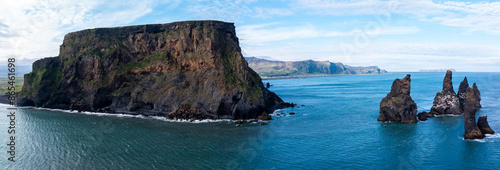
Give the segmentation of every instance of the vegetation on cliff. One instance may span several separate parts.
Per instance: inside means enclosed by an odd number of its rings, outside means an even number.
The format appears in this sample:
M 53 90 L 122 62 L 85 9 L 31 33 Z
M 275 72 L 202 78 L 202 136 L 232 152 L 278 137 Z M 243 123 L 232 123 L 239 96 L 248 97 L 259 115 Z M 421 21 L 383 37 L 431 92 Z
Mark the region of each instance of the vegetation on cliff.
M 26 75 L 19 105 L 23 106 L 27 105 L 52 108 L 110 112 L 135 113 L 165 115 L 171 118 L 255 118 L 264 113 L 282 107 L 290 106 L 264 87 L 258 74 L 253 71 L 242 56 L 235 30 L 234 24 L 217 21 L 187 21 L 167 24 L 146 25 L 110 28 L 99 28 L 80 31 L 67 34 L 60 48 L 59 56 L 36 61 L 33 65 L 33 72 Z

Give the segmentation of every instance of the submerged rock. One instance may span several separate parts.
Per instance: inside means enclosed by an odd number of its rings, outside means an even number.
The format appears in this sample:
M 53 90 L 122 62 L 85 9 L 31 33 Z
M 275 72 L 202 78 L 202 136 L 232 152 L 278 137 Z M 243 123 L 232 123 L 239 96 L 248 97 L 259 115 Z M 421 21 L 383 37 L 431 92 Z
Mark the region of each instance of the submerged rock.
M 493 134 L 495 133 L 490 127 L 487 121 L 487 115 L 486 115 L 479 117 L 479 118 L 477 123 L 478 127 L 483 134 Z
M 452 82 L 452 71 L 448 70 L 445 77 L 443 81 L 443 89 L 442 91 L 437 93 L 434 99 L 432 108 L 431 109 L 430 113 L 437 115 L 448 114 L 453 114 L 457 115 L 462 113 L 459 100 L 456 94 L 453 89 Z
M 426 116 L 425 115 L 425 114 L 420 113 L 418 114 L 417 115 L 417 116 L 420 121 L 424 121 L 428 120 Z M 423 112 L 426 113 L 428 112 Z
M 435 115 L 431 113 L 427 112 L 423 111 L 425 112 L 418 113 L 417 115 L 419 120 L 422 121 L 426 121 L 427 119 L 427 118 L 431 117 L 435 117 Z
M 273 120 L 271 115 L 269 115 L 266 113 L 262 114 L 264 115 L 258 116 L 258 118 L 256 119 L 263 120 Z
M 485 137 L 485 136 L 478 127 L 475 120 L 475 114 L 477 109 L 476 104 L 476 96 L 475 92 L 472 88 L 468 88 L 466 92 L 466 98 L 464 108 L 464 112 L 463 116 L 464 120 L 464 127 L 465 131 L 464 135 L 464 139 L 480 139 Z
M 380 108 L 378 121 L 392 121 L 406 123 L 417 123 L 416 112 L 417 114 L 417 106 L 410 96 L 411 82 L 410 73 L 405 78 L 401 79 L 396 79 L 393 83 L 390 92 L 384 97 L 380 103 Z

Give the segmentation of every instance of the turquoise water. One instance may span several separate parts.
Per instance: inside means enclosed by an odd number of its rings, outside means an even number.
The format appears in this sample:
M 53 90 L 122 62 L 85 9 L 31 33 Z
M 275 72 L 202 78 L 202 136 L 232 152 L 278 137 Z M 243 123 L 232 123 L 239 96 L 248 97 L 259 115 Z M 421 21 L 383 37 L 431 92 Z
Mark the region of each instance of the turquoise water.
M 333 168 L 376 169 L 442 169 L 500 169 L 500 135 L 496 134 L 481 140 L 466 141 L 462 139 L 463 131 L 463 116 L 445 116 L 433 118 L 416 124 L 384 123 L 377 122 L 380 101 L 390 90 L 392 82 L 395 78 L 403 78 L 405 74 L 322 77 L 299 79 L 263 80 L 274 85 L 271 89 L 286 101 L 305 105 L 298 108 L 285 109 L 281 112 L 296 112 L 295 116 L 277 117 L 267 125 L 248 124 L 238 127 L 228 121 L 205 123 L 193 123 L 171 122 L 151 118 L 123 117 L 100 115 L 92 115 L 20 108 L 16 115 L 16 162 L 7 162 L 8 125 L 6 105 L 1 106 L 0 129 L 0 166 L 9 169 L 156 169 L 174 168 L 181 169 L 290 169 L 329 169 Z M 491 128 L 500 133 L 500 73 L 453 73 L 453 83 L 456 91 L 462 78 L 467 75 L 470 84 L 477 82 L 482 95 L 482 108 L 477 112 L 476 116 L 487 115 Z M 419 111 L 429 111 L 436 92 L 441 91 L 444 73 L 414 73 L 412 77 L 411 95 L 417 104 Z

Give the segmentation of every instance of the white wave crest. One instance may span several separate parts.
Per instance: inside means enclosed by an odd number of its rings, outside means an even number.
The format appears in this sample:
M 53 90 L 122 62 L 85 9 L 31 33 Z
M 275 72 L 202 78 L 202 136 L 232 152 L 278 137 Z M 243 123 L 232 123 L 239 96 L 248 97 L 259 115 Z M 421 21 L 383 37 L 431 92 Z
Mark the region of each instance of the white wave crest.
M 69 110 L 57 109 L 44 108 L 36 107 L 20 107 L 18 108 L 23 108 L 39 110 L 44 110 L 48 111 L 61 112 L 75 114 L 82 114 L 86 115 L 103 116 L 117 117 L 128 118 L 135 118 L 150 119 L 154 119 L 168 122 L 172 122 L 193 123 L 201 123 L 222 122 L 234 122 L 234 120 L 230 119 L 215 119 L 217 120 L 209 119 L 197 120 L 191 121 L 187 119 L 184 119 L 172 120 L 162 116 L 148 116 L 140 115 L 122 114 L 120 113 L 116 114 L 108 113 L 96 112 L 92 112 L 84 111 L 80 112 L 73 110 L 74 111 Z

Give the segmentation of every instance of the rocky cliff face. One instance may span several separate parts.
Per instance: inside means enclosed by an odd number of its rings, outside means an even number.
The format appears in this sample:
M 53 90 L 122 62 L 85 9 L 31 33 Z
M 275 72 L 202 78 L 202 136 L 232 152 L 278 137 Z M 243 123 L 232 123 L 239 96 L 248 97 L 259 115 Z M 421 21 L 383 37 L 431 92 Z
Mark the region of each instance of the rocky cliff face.
M 463 81 L 460 84 L 459 89 L 457 95 L 457 96 L 459 100 L 460 105 L 460 109 L 463 113 L 464 109 L 466 96 L 466 92 L 469 87 L 468 80 L 467 82 L 467 77 L 465 77 Z
M 380 103 L 380 108 L 378 121 L 392 121 L 406 123 L 417 123 L 417 117 L 416 119 L 417 109 L 417 105 L 412 99 L 410 95 L 411 83 L 411 79 L 409 73 L 405 78 L 401 79 L 396 79 L 393 83 L 390 91 L 387 95 Z
M 460 104 L 459 99 L 453 89 L 452 80 L 452 71 L 448 70 L 443 81 L 443 87 L 442 91 L 437 93 L 434 99 L 433 104 L 430 113 L 437 115 L 446 114 L 455 114 L 457 115 L 462 113 L 461 109 L 460 108 Z
M 318 74 L 380 74 L 387 73 L 387 71 L 379 68 L 376 66 L 358 67 L 348 66 L 341 63 L 335 63 L 327 61 L 315 61 L 311 60 L 301 61 L 293 61 L 289 62 L 279 61 L 274 61 L 256 58 L 254 57 L 247 57 L 246 59 L 248 62 L 250 67 L 262 76 L 272 77 L 275 76 L 304 76 Z
M 480 91 L 479 91 L 477 86 L 476 83 L 473 83 L 473 87 L 471 88 L 473 88 L 476 99 L 476 106 L 477 108 L 481 108 L 483 106 L 480 104 L 481 98 L 481 96 Z
M 31 73 L 26 75 L 19 105 L 53 108 L 108 112 L 136 113 L 160 115 L 166 115 L 171 118 L 255 118 L 265 112 L 270 112 L 277 108 L 290 106 L 264 87 L 258 74 L 253 71 L 242 56 L 234 24 L 216 21 L 190 21 L 165 24 L 133 26 L 112 28 L 100 28 L 80 31 L 67 34 L 61 47 L 59 57 L 47 58 L 35 62 Z
M 476 95 L 474 89 L 469 87 L 466 92 L 466 98 L 464 108 L 464 112 L 463 116 L 464 120 L 464 128 L 465 130 L 464 135 L 464 139 L 478 139 L 483 138 L 486 136 L 484 134 L 478 127 L 475 120 L 475 114 L 478 108 L 476 106 L 476 102 L 477 100 Z

